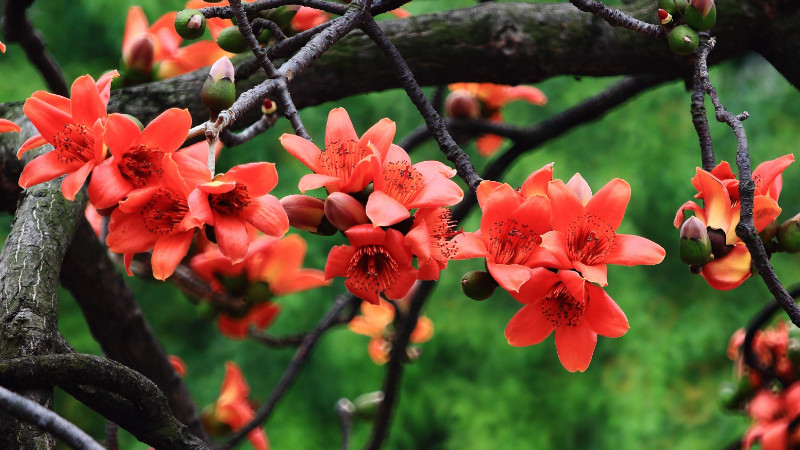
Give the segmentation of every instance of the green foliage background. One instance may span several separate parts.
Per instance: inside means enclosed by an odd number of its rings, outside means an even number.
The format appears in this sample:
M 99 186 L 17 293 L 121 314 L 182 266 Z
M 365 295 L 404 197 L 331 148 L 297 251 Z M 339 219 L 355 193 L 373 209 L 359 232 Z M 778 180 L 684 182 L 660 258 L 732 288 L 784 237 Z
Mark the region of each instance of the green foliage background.
M 647 236 L 667 249 L 666 261 L 655 267 L 610 267 L 608 291 L 630 318 L 631 329 L 622 339 L 601 338 L 587 373 L 568 374 L 558 362 L 552 338 L 528 349 L 508 346 L 502 330 L 520 305 L 503 292 L 480 304 L 460 295 L 457 285 L 462 273 L 483 267 L 479 260 L 452 262 L 435 291 L 425 314 L 435 321 L 435 334 L 417 363 L 408 366 L 388 448 L 720 448 L 736 440 L 747 427 L 748 419 L 722 411 L 717 394 L 721 383 L 732 378 L 732 366 L 724 354 L 728 340 L 770 297 L 757 277 L 732 292 L 715 292 L 699 277 L 691 275 L 676 255 L 677 231 L 671 226 L 676 209 L 695 194 L 689 181 L 701 159 L 689 112 L 690 98 L 681 81 L 647 92 L 592 125 L 581 127 L 522 158 L 504 180 L 518 186 L 532 170 L 555 161 L 556 177 L 566 180 L 579 171 L 595 190 L 616 176 L 631 184 L 633 194 L 620 232 Z M 265 427 L 274 448 L 336 448 L 340 438 L 334 403 L 341 397 L 351 398 L 380 388 L 385 370 L 371 363 L 366 352 L 367 339 L 340 327 L 322 338 L 298 380 Z M 194 307 L 169 285 L 131 279 L 144 311 L 169 353 L 182 356 L 189 368 L 187 383 L 200 406 L 213 402 L 218 394 L 226 359 L 238 362 L 250 382 L 253 399 L 266 399 L 292 355 L 292 349 L 270 350 L 252 342 L 234 342 L 221 337 L 213 325 L 197 320 Z M 70 80 L 88 72 L 95 76 L 118 65 L 126 7 L 135 3 L 142 5 L 152 22 L 163 12 L 182 8 L 179 0 L 120 0 L 113 2 L 38 0 L 30 13 Z M 726 107 L 733 112 L 749 111 L 752 117 L 745 122 L 754 164 L 794 151 L 799 133 L 800 95 L 758 56 L 746 56 L 714 68 L 710 74 Z M 399 138 L 424 122 L 401 92 L 383 92 L 302 110 L 302 116 L 315 141 L 322 142 L 327 112 L 335 106 L 346 106 L 359 133 L 386 116 L 397 122 Z M 505 112 L 507 120 L 518 125 L 533 124 L 602 90 L 615 80 L 560 77 L 538 84 L 550 99 L 544 108 L 512 103 Z M 297 180 L 308 170 L 284 151 L 276 139 L 290 128 L 283 120 L 262 137 L 223 156 L 222 167 L 259 159 L 276 162 L 282 180 L 274 195 L 297 194 Z M 284 311 L 271 331 L 278 335 L 311 329 L 343 287 L 339 279 L 329 288 L 280 298 Z M 43 85 L 16 45 L 0 58 L 0 101 L 20 101 Z M 60 330 L 79 351 L 100 353 L 72 299 L 62 292 Z M 57 410 L 102 440 L 103 421 L 66 395 L 58 394 Z M 781 221 L 800 210 L 800 164 L 786 169 Z M 323 268 L 328 249 L 343 240 L 304 235 L 309 241 L 308 267 Z M 727 128 L 711 123 L 718 159 L 734 160 L 736 142 Z M 475 4 L 469 1 L 415 0 L 406 8 L 414 14 Z M 784 282 L 791 286 L 799 276 L 796 257 L 779 254 L 772 260 Z M 370 424 L 357 422 L 352 441 L 360 447 L 369 436 Z M 415 161 L 439 156 L 431 144 L 414 154 Z M 474 213 L 463 226 L 469 232 L 477 228 L 479 216 Z M 471 145 L 466 146 L 478 167 L 486 164 Z M 129 437 L 124 437 L 123 448 L 146 448 Z M 10 216 L 2 224 L 7 233 Z

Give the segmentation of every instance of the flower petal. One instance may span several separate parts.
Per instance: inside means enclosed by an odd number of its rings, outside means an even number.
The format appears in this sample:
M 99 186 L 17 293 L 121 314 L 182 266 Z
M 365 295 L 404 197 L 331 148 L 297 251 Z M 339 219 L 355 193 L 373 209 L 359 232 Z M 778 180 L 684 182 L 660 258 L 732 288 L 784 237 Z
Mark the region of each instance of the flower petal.
M 518 292 L 523 284 L 530 278 L 532 269 L 518 264 L 497 264 L 487 260 L 486 264 L 488 270 L 497 283 L 506 290 L 510 292 Z
M 719 290 L 729 290 L 738 286 L 746 280 L 751 274 L 751 268 L 752 258 L 744 243 L 740 243 L 734 246 L 733 250 L 722 258 L 715 259 L 702 267 L 701 274 L 712 287 Z
M 311 142 L 299 136 L 290 134 L 283 134 L 279 139 L 284 148 L 291 154 L 315 173 L 321 172 L 320 159 L 321 150 Z
M 509 344 L 516 347 L 526 346 L 538 344 L 548 337 L 554 331 L 554 326 L 552 322 L 546 318 L 542 311 L 542 306 L 540 302 L 525 304 L 512 318 L 506 326 L 504 334 Z
M 245 221 L 238 217 L 223 214 L 219 214 L 214 211 L 212 213 L 214 217 L 214 229 L 220 252 L 235 264 L 241 262 L 246 257 L 250 240 Z
M 395 224 L 409 217 L 410 213 L 407 208 L 396 200 L 384 193 L 376 190 L 370 194 L 366 206 L 366 215 L 375 227 L 388 226 Z
M 731 203 L 727 190 L 719 180 L 703 170 L 697 167 L 696 178 L 700 187 L 699 191 L 703 197 L 705 217 L 707 226 L 715 229 L 719 229 L 726 233 L 730 230 L 731 220 Z
M 191 116 L 187 109 L 171 108 L 162 113 L 150 122 L 141 133 L 138 142 L 152 148 L 158 148 L 161 152 L 170 153 L 178 149 L 185 141 L 192 122 Z
M 50 151 L 35 158 L 24 167 L 18 182 L 21 188 L 25 188 L 58 178 L 60 176 L 75 170 L 75 165 L 62 162 L 54 151 Z
M 371 143 L 377 150 L 382 161 L 386 157 L 396 132 L 396 123 L 385 117 L 364 133 L 359 141 L 359 147 L 365 146 Z
M 552 228 L 566 234 L 569 228 L 569 224 L 584 213 L 584 207 L 579 198 L 560 180 L 554 180 L 548 184 L 548 196 L 551 203 L 551 207 L 553 211 L 558 211 L 558 214 L 552 214 L 551 220 Z
M 586 205 L 585 211 L 593 215 L 602 219 L 610 225 L 613 230 L 617 230 L 624 216 L 625 212 L 631 193 L 630 185 L 622 179 L 617 178 L 610 181 L 596 193 L 591 198 Z
M 236 181 L 247 186 L 247 192 L 250 197 L 259 197 L 267 194 L 278 184 L 278 175 L 274 163 L 260 162 L 256 162 L 238 165 L 230 169 L 221 179 L 224 181 Z
M 607 264 L 616 264 L 628 266 L 642 265 L 652 265 L 661 263 L 665 256 L 665 250 L 659 245 L 654 242 L 640 236 L 633 235 L 617 234 L 614 238 L 615 246 L 604 262 Z
M 124 155 L 128 152 L 140 136 L 140 131 L 137 124 L 127 117 L 123 115 L 114 113 L 110 115 L 106 122 L 106 127 L 105 138 L 110 152 L 118 162 L 123 160 Z
M 27 99 L 23 108 L 24 113 L 47 142 L 52 143 L 55 136 L 64 129 L 67 124 L 75 123 L 72 116 L 66 112 L 37 98 L 32 97 Z
M 241 215 L 243 218 L 257 229 L 268 235 L 275 236 L 282 236 L 289 230 L 289 223 L 288 216 L 277 198 L 271 195 L 264 195 L 260 197 L 251 198 L 249 204 L 242 210 Z
M 86 126 L 91 128 L 97 120 L 107 117 L 106 106 L 101 99 L 94 80 L 90 75 L 85 75 L 80 77 L 73 82 L 70 96 L 71 102 L 71 114 L 75 123 Z
M 579 371 L 583 372 L 587 369 L 591 361 L 597 340 L 597 333 L 591 330 L 589 326 L 585 321 L 581 321 L 575 327 L 565 326 L 556 328 L 555 337 L 558 356 L 564 368 L 571 372 Z
M 601 335 L 614 338 L 624 335 L 629 330 L 629 325 L 625 314 L 612 298 L 600 287 L 588 284 L 587 289 L 589 293 L 589 299 L 586 311 L 583 318 L 594 332 Z
M 326 148 L 333 148 L 337 143 L 348 141 L 358 142 L 359 139 L 348 114 L 344 108 L 336 108 L 330 111 L 327 122 L 325 138 L 325 142 Z
M 61 187 L 62 194 L 67 200 L 74 201 L 75 196 L 82 187 L 95 165 L 95 161 L 89 161 L 81 166 L 76 170 L 68 174 L 62 182 Z
M 191 244 L 194 230 L 191 230 L 160 237 L 154 246 L 151 260 L 154 278 L 158 279 L 162 281 L 172 275 L 175 269 L 181 261 L 187 254 Z

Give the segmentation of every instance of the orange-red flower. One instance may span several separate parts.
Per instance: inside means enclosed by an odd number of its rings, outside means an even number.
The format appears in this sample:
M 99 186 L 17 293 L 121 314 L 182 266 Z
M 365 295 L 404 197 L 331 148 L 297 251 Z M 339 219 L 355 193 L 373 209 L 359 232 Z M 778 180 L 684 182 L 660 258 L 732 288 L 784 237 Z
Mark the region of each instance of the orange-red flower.
M 249 400 L 249 387 L 238 365 L 229 361 L 226 365 L 226 372 L 222 385 L 220 395 L 215 403 L 214 416 L 217 421 L 225 424 L 235 431 L 242 428 L 250 422 L 255 416 L 254 410 Z M 259 427 L 248 433 L 248 439 L 256 450 L 266 450 L 270 447 L 266 434 L 263 429 Z
M 789 423 L 800 414 L 800 383 L 796 382 L 782 392 L 776 393 L 769 389 L 761 389 L 750 402 L 747 408 L 748 413 L 757 422 L 748 429 L 743 438 L 742 446 L 745 450 L 749 450 L 754 442 L 758 441 L 763 450 L 783 450 L 789 448 L 795 448 L 800 442 L 800 433 L 796 427 L 790 433 L 788 427 Z
M 379 304 L 381 292 L 389 299 L 400 299 L 408 293 L 417 278 L 418 272 L 411 264 L 412 254 L 404 245 L 404 237 L 399 231 L 392 229 L 386 230 L 368 224 L 351 227 L 345 233 L 351 244 L 331 248 L 325 267 L 325 278 L 330 279 L 341 276 L 346 277 L 345 285 L 350 292 L 364 300 L 374 304 Z
M 5 53 L 6 51 L 6 47 L 1 41 L 0 43 L 0 53 Z
M 133 5 L 128 12 L 122 46 L 123 57 L 137 48 L 142 41 L 149 41 L 153 48 L 153 62 L 158 80 L 168 78 L 192 71 L 211 64 L 223 56 L 230 56 L 230 54 L 220 49 L 213 41 L 199 41 L 181 48 L 182 39 L 174 29 L 174 22 L 177 12 L 170 12 L 159 18 L 153 25 L 149 26 L 148 21 L 141 7 Z
M 313 28 L 326 22 L 332 17 L 329 13 L 309 7 L 301 6 L 296 12 L 290 23 L 292 29 L 297 32 L 301 32 Z
M 559 268 L 559 262 L 541 245 L 544 234 L 551 231 L 550 221 L 551 211 L 550 201 L 545 196 L 537 195 L 525 198 L 507 184 L 495 186 L 486 196 L 481 208 L 483 212 L 480 229 L 477 233 L 464 232 L 454 237 L 452 241 L 455 248 L 453 259 L 463 259 L 485 257 L 487 268 L 499 285 L 508 291 L 515 292 L 530 278 L 530 268 L 541 266 Z
M 221 311 L 217 323 L 219 331 L 225 336 L 232 339 L 242 340 L 246 338 L 251 328 L 252 327 L 260 331 L 269 327 L 277 317 L 281 310 L 280 306 L 272 302 L 268 301 L 251 307 L 244 317 L 233 317 Z
M 394 306 L 381 299 L 379 304 L 375 305 L 365 302 L 361 302 L 361 315 L 355 317 L 349 322 L 348 327 L 353 332 L 367 336 L 371 338 L 368 347 L 368 354 L 375 363 L 381 365 L 388 361 L 394 332 L 391 326 L 395 316 Z M 416 344 L 427 342 L 433 336 L 433 323 L 429 318 L 422 316 L 417 319 L 417 324 L 410 337 L 410 342 Z
M 692 211 L 697 218 L 706 225 L 710 235 L 717 234 L 719 243 L 712 244 L 714 259 L 702 267 L 700 273 L 713 288 L 727 290 L 737 287 L 751 275 L 752 258 L 744 243 L 736 235 L 735 228 L 740 218 L 740 207 L 738 189 L 738 181 L 732 173 L 728 164 L 724 161 L 710 173 L 698 168 L 692 183 L 699 193 L 695 196 L 703 200 L 703 208 L 693 201 L 687 202 L 679 208 L 674 221 L 675 228 L 680 228 L 686 217 L 686 210 Z M 756 189 L 754 200 L 753 221 L 755 228 L 759 232 L 777 218 L 781 210 L 777 203 L 782 185 L 782 171 L 795 160 L 791 154 L 760 164 L 753 173 Z
M 523 100 L 534 105 L 543 106 L 547 101 L 546 97 L 538 88 L 527 86 L 510 86 L 491 83 L 456 83 L 448 86 L 455 96 L 461 95 L 470 96 L 480 101 L 479 116 L 494 122 L 502 122 L 501 110 L 507 103 L 518 100 Z M 502 145 L 503 137 L 491 134 L 487 134 L 478 138 L 476 144 L 480 154 L 484 156 L 491 156 Z
M 454 224 L 451 211 L 446 208 L 421 208 L 414 214 L 414 222 L 410 231 L 406 234 L 405 241 L 406 245 L 417 258 L 417 263 L 419 270 L 418 279 L 423 280 L 438 280 L 440 272 L 446 268 L 449 260 L 454 256 L 455 246 L 451 240 L 457 233 L 454 229 Z
M 185 362 L 179 356 L 173 355 L 169 355 L 168 358 L 170 363 L 175 371 L 182 377 L 186 377 L 188 371 Z
M 118 74 L 114 71 L 102 76 L 96 83 L 91 76 L 87 75 L 77 78 L 72 86 L 70 99 L 42 91 L 36 91 L 25 103 L 23 111 L 40 133 L 24 143 L 18 152 L 18 158 L 25 152 L 46 143 L 53 145 L 54 149 L 36 158 L 25 166 L 19 180 L 19 185 L 24 188 L 51 180 L 68 173 L 60 188 L 65 198 L 72 200 L 94 167 L 105 159 L 106 153 L 104 138 L 111 79 Z
M 189 197 L 189 204 L 192 214 L 203 222 L 213 227 L 221 253 L 235 263 L 243 260 L 247 254 L 250 239 L 246 227 L 248 223 L 266 234 L 274 236 L 283 236 L 289 228 L 289 220 L 277 197 L 267 194 L 277 185 L 278 177 L 274 163 L 258 162 L 240 165 L 231 169 L 225 174 L 216 176 L 213 181 L 198 185 Z
M 188 251 L 191 244 L 194 229 L 203 224 L 189 213 L 188 196 L 192 189 L 203 180 L 183 177 L 170 153 L 163 156 L 163 184 L 136 190 L 129 194 L 127 198 L 119 203 L 118 208 L 112 213 L 106 242 L 110 250 L 116 253 L 125 254 L 126 270 L 133 254 L 153 250 L 152 260 L 153 276 L 158 279 L 163 280 L 170 276 Z
M 510 345 L 517 346 L 526 346 L 540 343 L 555 330 L 555 339 L 558 356 L 564 368 L 570 371 L 583 371 L 588 368 L 595 348 L 598 334 L 609 337 L 619 337 L 625 334 L 629 328 L 628 321 L 620 308 L 605 292 L 602 288 L 590 283 L 577 272 L 570 270 L 560 270 L 556 273 L 544 268 L 530 269 L 531 277 L 518 292 L 510 292 L 515 299 L 526 304 L 512 318 L 505 329 L 505 335 Z
M 660 263 L 665 255 L 664 248 L 645 238 L 634 235 L 617 234 L 616 231 L 623 219 L 630 196 L 630 186 L 622 179 L 613 179 L 594 195 L 586 182 L 578 173 L 566 185 L 560 180 L 551 181 L 547 187 L 553 213 L 551 220 L 554 232 L 548 235 L 543 245 L 562 262 L 561 267 L 572 267 L 579 271 L 587 280 L 603 286 L 607 285 L 607 264 L 618 264 L 629 266 L 644 264 L 650 265 Z
M 751 345 L 754 353 L 760 363 L 769 368 L 778 377 L 785 382 L 790 381 L 795 377 L 794 367 L 788 353 L 790 343 L 788 329 L 786 322 L 780 321 L 776 326 L 756 331 Z M 744 329 L 739 329 L 732 336 L 729 342 L 727 353 L 729 358 L 735 362 L 737 375 L 742 376 L 749 374 L 750 384 L 755 387 L 761 386 L 762 380 L 759 371 L 747 371 L 745 365 L 743 354 L 739 351 L 744 341 L 746 333 Z
M 394 122 L 385 118 L 378 122 L 359 138 L 346 111 L 342 108 L 336 108 L 329 113 L 326 131 L 325 149 L 321 151 L 313 143 L 295 135 L 285 134 L 281 136 L 280 141 L 287 150 L 315 173 L 303 176 L 299 184 L 299 188 L 302 192 L 325 186 L 328 192 L 357 192 L 363 190 L 373 179 L 376 161 L 380 162 L 388 152 L 396 129 Z
M 191 116 L 187 110 L 172 108 L 159 115 L 141 132 L 138 125 L 122 114 L 111 114 L 108 118 L 105 137 L 108 149 L 112 156 L 96 167 L 89 185 L 89 200 L 99 209 L 106 209 L 114 206 L 132 191 L 161 183 L 164 155 L 173 153 L 182 145 L 191 126 Z M 174 155 L 180 166 L 194 166 L 196 170 L 207 170 L 203 164 L 191 158 Z
M 374 226 L 391 226 L 409 217 L 411 208 L 435 208 L 454 205 L 464 197 L 460 187 L 451 179 L 457 172 L 439 161 L 425 161 L 412 165 L 409 155 L 400 146 L 392 145 L 383 159 L 378 173 L 374 176 L 374 190 L 369 196 L 366 206 L 366 214 Z
M 0 119 L 0 133 L 9 132 L 20 132 L 21 130 L 19 126 L 13 122 L 9 120 L 4 119 Z

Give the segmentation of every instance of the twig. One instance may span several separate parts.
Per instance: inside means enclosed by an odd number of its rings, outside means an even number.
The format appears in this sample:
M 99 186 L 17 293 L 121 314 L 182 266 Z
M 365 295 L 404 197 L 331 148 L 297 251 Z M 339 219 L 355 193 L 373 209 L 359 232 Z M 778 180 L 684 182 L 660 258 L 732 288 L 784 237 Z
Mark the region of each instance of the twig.
M 644 35 L 661 39 L 665 39 L 667 35 L 665 28 L 636 19 L 618 10 L 609 8 L 600 2 L 593 0 L 570 0 L 570 2 L 582 11 L 589 12 L 601 18 L 611 25 L 622 27 L 635 31 Z
M 355 407 L 351 401 L 345 398 L 341 398 L 336 404 L 335 409 L 340 420 L 342 437 L 341 450 L 349 450 L 349 440 L 352 428 L 352 420 Z
M 116 423 L 106 420 L 105 432 L 106 438 L 104 443 L 107 450 L 118 450 L 119 446 L 118 439 L 118 431 L 119 427 Z
M 281 398 L 295 380 L 298 373 L 320 336 L 327 330 L 336 323 L 340 313 L 348 304 L 356 303 L 357 299 L 351 295 L 342 295 L 337 298 L 329 310 L 314 329 L 306 335 L 295 353 L 293 358 L 278 383 L 265 403 L 259 410 L 251 422 L 237 431 L 233 437 L 220 447 L 224 449 L 232 448 L 244 439 L 249 432 L 262 425 L 268 418 Z
M 747 138 L 742 122 L 750 115 L 746 112 L 736 115 L 726 110 L 722 105 L 715 89 L 711 83 L 708 75 L 707 60 L 708 55 L 716 43 L 716 39 L 712 37 L 696 51 L 698 62 L 698 69 L 705 89 L 715 107 L 716 119 L 720 122 L 725 123 L 732 128 L 737 140 L 737 155 L 736 160 L 739 171 L 740 220 L 736 227 L 736 234 L 746 245 L 753 259 L 753 263 L 770 291 L 789 316 L 794 325 L 800 327 L 800 309 L 782 285 L 769 261 L 765 248 L 753 224 L 753 218 L 755 183 L 752 178 Z
M 461 149 L 448 132 L 444 122 L 420 88 L 406 62 L 394 45 L 386 36 L 371 16 L 364 18 L 361 28 L 377 45 L 388 58 L 396 74 L 407 94 L 422 115 L 432 135 L 445 155 L 454 165 L 458 174 L 465 182 L 471 191 L 475 191 L 482 180 L 471 163 L 468 155 Z
M 69 446 L 76 449 L 105 450 L 102 446 L 77 426 L 45 407 L 32 400 L 26 398 L 0 386 L 0 406 L 14 416 L 29 423 L 33 424 L 61 439 Z
M 240 132 L 235 133 L 230 131 L 230 129 L 225 129 L 220 133 L 219 138 L 226 147 L 233 147 L 242 144 L 251 140 L 266 131 L 276 122 L 277 116 L 275 115 L 271 115 L 267 116 L 264 116 L 256 122 Z
M 711 137 L 704 103 L 705 99 L 705 90 L 700 73 L 701 73 L 699 65 L 701 60 L 698 58 L 695 63 L 695 70 L 693 76 L 691 103 L 691 113 L 694 126 L 699 139 L 699 143 L 701 151 L 702 166 L 704 170 L 711 171 L 716 165 L 712 140 Z

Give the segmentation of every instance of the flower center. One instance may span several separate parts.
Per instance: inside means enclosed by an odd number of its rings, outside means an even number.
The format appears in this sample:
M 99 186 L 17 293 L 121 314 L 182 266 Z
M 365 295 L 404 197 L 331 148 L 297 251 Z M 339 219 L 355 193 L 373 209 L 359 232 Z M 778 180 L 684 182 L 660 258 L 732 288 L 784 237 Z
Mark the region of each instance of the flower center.
M 412 200 L 423 186 L 422 176 L 420 172 L 410 165 L 404 162 L 393 162 L 388 164 L 383 169 L 382 173 L 384 182 L 380 189 L 386 194 L 400 203 L 405 204 Z
M 63 130 L 56 134 L 53 139 L 53 145 L 55 149 L 58 160 L 68 164 L 74 164 L 81 165 L 93 158 L 94 146 L 94 136 L 88 127 L 76 124 L 66 124 Z
M 564 284 L 559 282 L 550 291 L 545 297 L 541 304 L 544 316 L 555 326 L 576 326 L 580 321 L 585 310 L 586 302 L 584 299 L 577 299 L 569 292 Z
M 233 215 L 242 211 L 249 203 L 249 196 L 245 185 L 237 184 L 232 190 L 221 194 L 211 194 L 209 197 L 209 203 L 211 208 L 221 214 L 228 215 Z
M 575 261 L 579 261 L 587 265 L 594 265 L 600 263 L 606 259 L 616 246 L 614 228 L 603 220 L 589 213 L 585 213 L 569 224 L 567 235 L 567 252 L 571 260 Z
M 163 157 L 164 153 L 155 148 L 151 148 L 141 144 L 130 148 L 128 152 L 124 154 L 119 164 L 120 171 L 124 177 L 137 187 L 145 187 L 153 177 L 160 177 L 163 173 Z
M 541 236 L 535 232 L 526 224 L 521 224 L 515 219 L 509 218 L 509 219 L 497 222 L 493 224 L 489 231 L 489 250 L 497 264 L 523 264 L 530 252 L 534 250 L 542 241 Z
M 399 267 L 397 263 L 383 246 L 367 245 L 358 248 L 351 260 L 351 264 L 347 271 L 347 277 L 354 285 L 371 288 L 377 294 L 391 287 L 399 275 Z
M 367 148 L 360 149 L 357 141 L 348 140 L 346 141 L 334 141 L 321 152 L 319 158 L 324 174 L 336 177 L 345 180 L 349 178 L 358 162 L 369 155 Z
M 173 233 L 185 216 L 189 210 L 186 200 L 177 195 L 173 190 L 162 188 L 156 191 L 141 211 L 141 214 L 145 228 L 152 233 L 158 235 L 167 235 Z
M 456 249 L 454 243 L 450 240 L 459 233 L 455 229 L 455 223 L 452 218 L 452 211 L 447 208 L 440 208 L 425 221 L 431 238 L 432 245 L 432 249 L 440 252 L 443 259 L 451 259 L 454 254 Z

